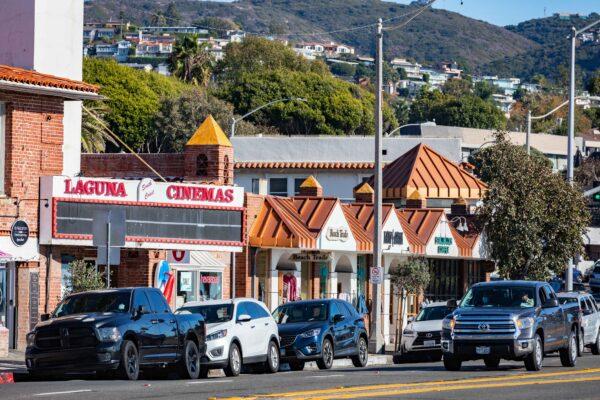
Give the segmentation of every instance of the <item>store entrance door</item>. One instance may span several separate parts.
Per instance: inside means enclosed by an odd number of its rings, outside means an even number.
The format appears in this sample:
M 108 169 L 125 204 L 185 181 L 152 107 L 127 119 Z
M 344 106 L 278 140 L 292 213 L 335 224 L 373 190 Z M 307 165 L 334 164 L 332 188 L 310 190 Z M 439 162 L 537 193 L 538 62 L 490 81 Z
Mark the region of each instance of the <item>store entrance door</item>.
M 0 324 L 9 330 L 9 341 L 8 346 L 10 350 L 16 348 L 15 310 L 15 273 L 16 271 L 14 262 L 8 262 L 10 263 L 0 264 Z

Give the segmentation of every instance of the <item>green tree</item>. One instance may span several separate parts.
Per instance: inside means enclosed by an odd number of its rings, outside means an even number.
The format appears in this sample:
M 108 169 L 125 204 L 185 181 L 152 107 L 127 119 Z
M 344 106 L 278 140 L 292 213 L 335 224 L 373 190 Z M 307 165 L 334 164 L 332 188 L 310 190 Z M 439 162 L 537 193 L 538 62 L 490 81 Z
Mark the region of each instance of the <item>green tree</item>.
M 216 73 L 220 81 L 234 81 L 244 74 L 249 73 L 258 73 L 266 71 L 280 69 L 303 72 L 313 72 L 321 75 L 325 75 L 329 74 L 329 70 L 323 62 L 319 61 L 310 61 L 297 54 L 290 48 L 278 41 L 271 41 L 265 38 L 250 36 L 238 43 L 231 43 L 226 46 L 224 58 L 217 64 Z
M 356 71 L 356 66 L 351 64 L 345 63 L 332 63 L 330 67 L 331 73 L 334 75 L 342 77 L 352 77 L 355 75 Z
M 178 25 L 181 21 L 181 15 L 179 11 L 175 2 L 171 2 L 167 7 L 167 8 L 164 14 L 166 21 L 167 19 L 167 24 L 172 26 L 174 25 Z
M 100 153 L 105 152 L 107 143 L 117 146 L 117 142 L 110 135 L 102 125 L 103 122 L 107 127 L 109 125 L 106 121 L 106 115 L 109 110 L 108 106 L 102 101 L 85 101 L 84 105 L 87 110 L 83 110 L 82 117 L 82 126 L 81 139 L 82 151 L 86 153 Z M 92 113 L 96 118 L 89 114 Z M 102 123 L 97 121 L 98 118 Z
M 481 174 L 487 177 L 489 186 L 479 213 L 487 240 L 487 250 L 491 259 L 495 260 L 500 276 L 511 279 L 547 280 L 552 274 L 562 274 L 569 259 L 582 250 L 583 244 L 583 236 L 589 221 L 589 214 L 582 194 L 578 187 L 569 185 L 560 174 L 556 174 L 536 158 L 527 156 L 525 149 L 510 144 L 500 133 L 488 157 L 481 166 Z
M 154 122 L 155 127 L 152 142 L 152 152 L 181 152 L 188 140 L 208 115 L 212 115 L 222 128 L 228 133 L 232 118 L 234 115 L 233 106 L 211 95 L 205 90 L 194 88 L 181 93 L 181 95 L 163 98 Z M 255 135 L 259 133 L 277 133 L 275 129 L 264 127 L 259 129 L 249 122 L 242 120 L 236 124 L 236 135 Z
M 164 14 L 159 10 L 151 15 L 150 22 L 152 25 L 157 26 L 163 26 L 167 25 L 167 20 Z
M 600 69 L 594 73 L 594 74 L 589 81 L 586 88 L 590 94 L 596 96 L 600 95 Z
M 492 95 L 496 92 L 497 87 L 490 83 L 486 81 L 480 81 L 475 83 L 473 91 L 475 95 L 483 100 L 487 101 L 492 99 Z
M 374 95 L 359 87 L 327 75 L 324 76 L 313 72 L 304 72 L 281 69 L 275 70 L 240 74 L 234 82 L 225 82 L 218 91 L 220 98 L 233 104 L 237 113 L 242 114 L 273 100 L 294 97 L 305 98 L 308 102 L 296 102 L 292 101 L 277 103 L 254 114 L 250 117 L 255 123 L 273 126 L 285 134 L 360 135 L 369 135 L 374 133 Z M 385 130 L 398 126 L 397 122 L 390 107 L 386 105 L 384 109 Z
M 442 87 L 442 92 L 447 95 L 457 97 L 468 95 L 472 94 L 471 84 L 470 82 L 462 79 L 454 78 L 446 81 Z
M 137 70 L 118 64 L 113 60 L 90 58 L 85 58 L 83 65 L 83 77 L 86 82 L 100 85 L 100 94 L 107 98 L 105 102 L 108 108 L 104 116 L 111 130 L 136 151 L 148 151 L 148 138 L 153 129 L 153 123 L 155 116 L 158 111 L 160 99 L 165 96 L 170 96 L 180 93 L 189 86 L 175 78 L 163 76 L 153 72 L 146 72 Z
M 396 324 L 397 328 L 396 337 L 401 339 L 403 328 L 402 326 L 406 315 L 406 302 L 408 294 L 420 295 L 423 290 L 429 285 L 430 277 L 429 267 L 427 261 L 421 257 L 409 257 L 408 259 L 398 264 L 398 267 L 390 269 L 390 278 L 395 294 L 401 296 L 403 306 L 400 311 L 398 324 Z M 397 345 L 402 341 L 397 339 L 396 343 Z
M 483 167 L 488 165 L 496 150 L 494 146 L 488 146 L 477 150 L 471 153 L 468 158 L 468 162 L 472 164 L 475 167 L 473 172 L 484 182 L 488 182 L 493 178 L 489 174 L 492 170 Z M 531 157 L 537 162 L 551 169 L 553 166 L 551 160 L 546 157 L 545 154 L 535 148 L 531 147 L 530 152 Z M 512 145 L 515 147 L 520 147 L 516 145 Z M 524 144 L 522 147 L 525 148 Z
M 92 264 L 83 260 L 75 260 L 68 264 L 68 273 L 66 281 L 66 289 L 64 295 L 70 295 L 70 294 L 102 289 L 106 287 L 106 283 L 103 274 Z
M 199 44 L 197 35 L 187 35 L 182 38 L 177 40 L 169 57 L 169 69 L 172 74 L 187 83 L 203 86 L 207 86 L 210 81 L 214 63 L 211 55 L 207 50 L 207 43 Z

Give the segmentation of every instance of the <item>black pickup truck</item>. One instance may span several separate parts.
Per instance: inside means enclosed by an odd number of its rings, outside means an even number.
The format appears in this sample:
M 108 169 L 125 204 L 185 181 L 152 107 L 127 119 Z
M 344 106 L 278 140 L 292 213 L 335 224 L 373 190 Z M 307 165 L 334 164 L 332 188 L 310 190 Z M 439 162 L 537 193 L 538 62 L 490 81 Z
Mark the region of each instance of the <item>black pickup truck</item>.
M 161 292 L 154 288 L 120 288 L 73 294 L 62 300 L 52 314 L 44 314 L 34 330 L 27 335 L 26 366 L 32 376 L 59 373 L 72 373 L 93 372 L 111 375 L 115 373 L 126 379 L 137 380 L 141 368 L 152 366 L 177 366 L 183 376 L 192 379 L 198 378 L 200 371 L 200 360 L 205 352 L 205 324 L 202 316 L 189 314 L 174 315 Z
M 562 365 L 568 367 L 574 366 L 578 355 L 577 345 L 580 320 L 577 315 L 559 305 L 556 294 L 548 283 L 528 281 L 497 281 L 476 284 L 470 288 L 454 312 L 445 318 L 442 323 L 442 349 L 444 356 L 444 366 L 449 370 L 459 370 L 463 361 L 479 359 L 483 359 L 487 368 L 497 368 L 501 359 L 523 361 L 527 370 L 536 371 L 541 369 L 544 355 L 559 351 Z M 456 301 L 449 301 L 449 306 L 457 306 Z

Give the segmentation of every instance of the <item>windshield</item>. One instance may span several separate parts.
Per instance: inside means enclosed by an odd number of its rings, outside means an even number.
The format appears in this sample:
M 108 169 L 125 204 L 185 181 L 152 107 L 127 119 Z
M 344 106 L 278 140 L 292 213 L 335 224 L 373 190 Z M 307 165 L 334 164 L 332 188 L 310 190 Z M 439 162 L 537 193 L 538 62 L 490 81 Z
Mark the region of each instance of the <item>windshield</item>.
M 131 291 L 108 292 L 86 293 L 72 295 L 64 299 L 57 307 L 53 314 L 54 317 L 59 317 L 76 314 L 95 313 L 125 313 L 129 312 Z
M 598 274 L 600 274 L 600 266 L 596 266 L 593 271 L 593 273 Z
M 572 304 L 578 305 L 579 302 L 577 298 L 565 297 L 559 297 L 558 300 L 561 305 Z
M 526 308 L 535 306 L 535 287 L 519 286 L 515 287 L 503 286 L 477 286 L 471 288 L 465 296 L 460 305 L 462 307 L 485 307 L 490 308 L 507 307 Z
M 273 314 L 275 319 L 278 324 L 282 324 L 300 322 L 326 321 L 327 317 L 327 303 L 298 303 L 297 304 L 289 303 L 278 307 Z
M 186 313 L 199 314 L 203 316 L 206 323 L 219 323 L 226 322 L 231 320 L 233 316 L 233 304 L 229 303 L 229 304 L 206 305 L 198 306 L 194 306 L 182 307 L 176 312 L 180 314 Z
M 416 318 L 416 321 L 423 321 L 440 320 L 444 319 L 447 315 L 451 314 L 453 310 L 446 306 L 436 306 L 434 307 L 430 307 L 422 308 L 420 312 Z

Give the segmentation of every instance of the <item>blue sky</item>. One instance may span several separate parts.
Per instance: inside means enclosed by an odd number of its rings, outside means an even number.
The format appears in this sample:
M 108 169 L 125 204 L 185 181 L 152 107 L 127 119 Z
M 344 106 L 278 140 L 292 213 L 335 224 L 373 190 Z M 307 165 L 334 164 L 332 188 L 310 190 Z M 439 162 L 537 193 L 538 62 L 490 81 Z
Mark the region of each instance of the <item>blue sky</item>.
M 541 18 L 545 16 L 550 16 L 554 13 L 559 12 L 579 13 L 587 15 L 591 12 L 596 12 L 600 13 L 600 0 L 464 0 L 461 6 L 461 0 L 437 0 L 433 8 L 442 8 L 457 12 L 466 16 L 486 21 L 501 26 L 512 24 L 516 24 L 522 21 L 534 18 Z M 409 4 L 413 0 L 391 0 L 398 3 Z

